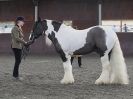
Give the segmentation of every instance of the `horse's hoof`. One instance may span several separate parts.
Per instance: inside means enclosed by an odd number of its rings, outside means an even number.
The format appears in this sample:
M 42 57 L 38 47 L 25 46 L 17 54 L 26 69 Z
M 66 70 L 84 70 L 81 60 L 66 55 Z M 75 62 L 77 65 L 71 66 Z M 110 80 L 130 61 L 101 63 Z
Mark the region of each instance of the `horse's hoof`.
M 61 84 L 70 84 L 74 83 L 74 79 L 70 80 L 63 80 L 65 79 L 61 80 Z
M 108 81 L 103 81 L 99 79 L 95 81 L 95 84 L 98 85 L 103 85 L 106 84 L 104 85 L 109 84 L 111 83 Z
M 114 81 L 116 80 L 112 81 L 111 80 L 110 84 L 119 85 L 128 85 L 129 83 L 129 81 L 124 81 L 126 82 L 122 81 L 116 81 L 118 80 Z

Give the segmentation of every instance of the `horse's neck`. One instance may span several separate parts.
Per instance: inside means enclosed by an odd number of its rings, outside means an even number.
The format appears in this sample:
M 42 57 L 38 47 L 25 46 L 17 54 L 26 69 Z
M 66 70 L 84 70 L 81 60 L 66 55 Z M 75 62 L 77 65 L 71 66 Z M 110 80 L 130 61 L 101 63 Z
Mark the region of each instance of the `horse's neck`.
M 70 26 L 68 26 L 64 24 L 62 24 L 58 32 L 58 33 L 63 35 L 68 34 L 73 35 L 74 32 L 78 32 L 79 31 Z
M 70 26 L 67 26 L 64 24 L 61 25 L 58 31 L 59 32 L 56 32 L 51 24 L 49 22 L 48 26 L 48 30 L 45 31 L 47 32 L 45 32 L 47 36 L 51 34 L 52 32 L 56 33 L 54 34 L 63 35 L 67 33 L 68 34 L 73 31 L 75 30 Z

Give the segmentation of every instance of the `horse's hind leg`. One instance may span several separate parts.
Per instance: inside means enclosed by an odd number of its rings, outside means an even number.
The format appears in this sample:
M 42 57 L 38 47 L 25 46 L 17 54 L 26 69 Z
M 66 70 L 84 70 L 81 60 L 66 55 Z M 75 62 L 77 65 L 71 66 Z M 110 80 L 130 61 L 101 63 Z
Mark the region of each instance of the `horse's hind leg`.
M 82 64 L 82 62 L 81 57 L 78 57 L 78 62 L 80 68 Z
M 109 84 L 110 82 L 110 73 L 111 67 L 110 66 L 108 53 L 105 54 L 105 55 L 101 57 L 102 68 L 102 72 L 100 76 L 95 82 L 95 84 Z
M 67 55 L 66 54 L 66 58 L 67 60 L 63 62 L 64 70 L 64 76 L 62 80 L 61 79 L 61 84 L 65 84 L 74 83 L 74 79 L 72 71 L 72 67 L 70 59 L 71 59 L 71 56 Z
M 71 57 L 71 65 L 73 63 L 74 57 Z

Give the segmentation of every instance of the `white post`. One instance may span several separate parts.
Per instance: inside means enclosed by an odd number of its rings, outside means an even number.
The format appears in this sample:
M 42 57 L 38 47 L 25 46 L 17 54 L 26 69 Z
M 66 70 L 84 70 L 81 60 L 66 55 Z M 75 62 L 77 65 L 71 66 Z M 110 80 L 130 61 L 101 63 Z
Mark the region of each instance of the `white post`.
M 35 21 L 37 21 L 38 17 L 38 5 L 36 5 L 35 8 Z
M 98 5 L 98 24 L 101 25 L 102 25 L 102 4 L 100 2 Z

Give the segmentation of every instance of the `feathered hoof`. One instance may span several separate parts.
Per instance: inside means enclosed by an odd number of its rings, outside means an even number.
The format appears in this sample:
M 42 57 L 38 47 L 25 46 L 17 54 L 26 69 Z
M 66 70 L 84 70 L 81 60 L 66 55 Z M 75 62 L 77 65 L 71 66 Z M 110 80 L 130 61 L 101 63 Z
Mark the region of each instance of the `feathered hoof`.
M 97 79 L 95 82 L 96 85 L 105 85 L 110 84 L 109 80 L 105 80 Z
M 69 79 L 71 80 L 66 79 L 62 79 L 61 82 L 61 84 L 70 84 L 74 83 L 74 79 Z
M 128 79 L 127 81 L 121 81 L 113 80 L 115 81 L 111 81 L 110 84 L 119 85 L 128 85 L 129 83 Z

